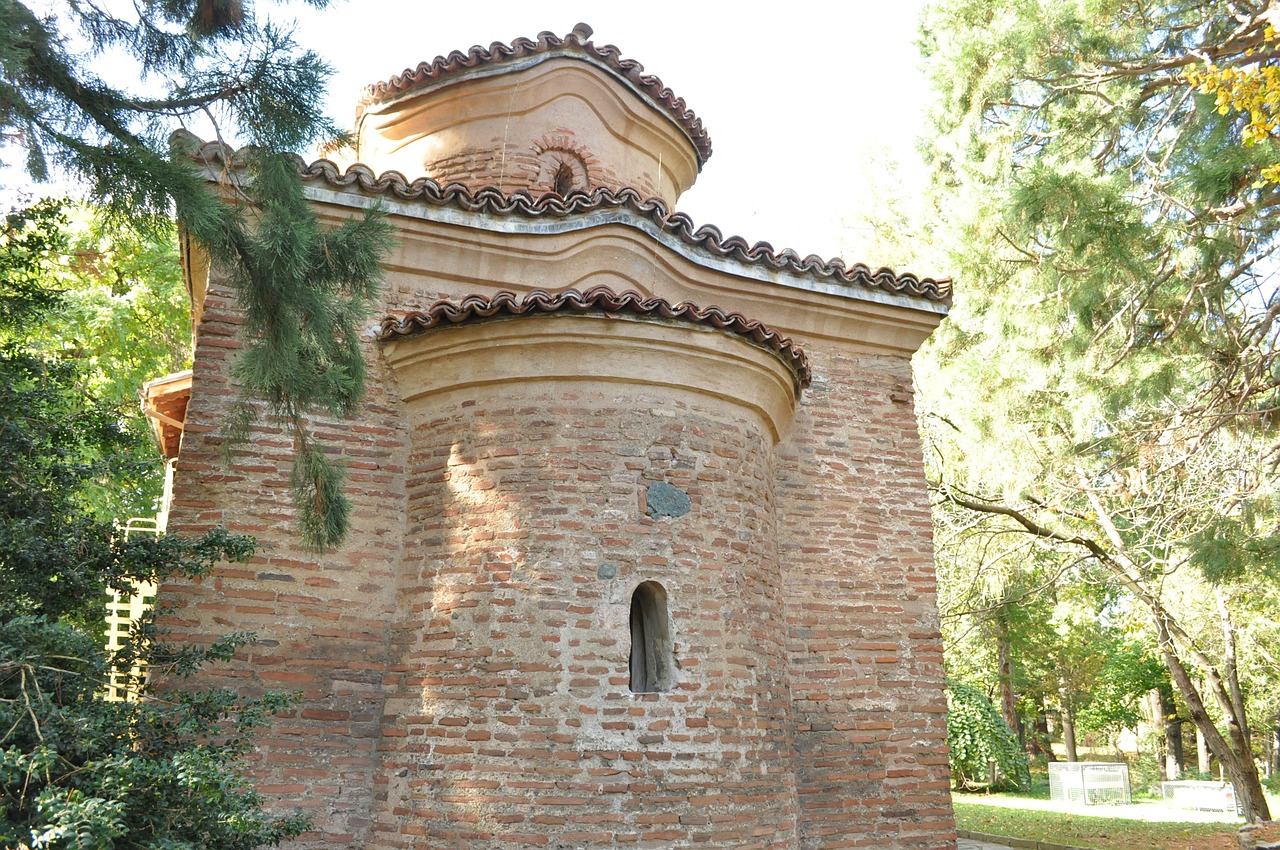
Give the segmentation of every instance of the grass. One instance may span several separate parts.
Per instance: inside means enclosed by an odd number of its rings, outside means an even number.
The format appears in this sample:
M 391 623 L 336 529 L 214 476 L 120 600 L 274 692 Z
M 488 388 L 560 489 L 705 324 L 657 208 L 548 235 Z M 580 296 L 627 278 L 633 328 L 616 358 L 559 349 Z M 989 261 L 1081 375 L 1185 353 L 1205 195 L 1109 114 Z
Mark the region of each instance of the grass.
M 1031 787 L 1024 792 L 979 794 L 952 793 L 958 829 L 975 832 L 1101 850 L 1239 850 L 1238 833 L 1241 823 L 1214 823 L 1146 820 L 1151 816 L 1151 802 L 1160 802 L 1159 785 L 1134 779 L 1134 817 L 1102 817 L 1075 811 L 1052 811 L 1047 767 L 1041 762 L 1031 766 Z M 1280 823 L 1273 823 L 1257 836 L 1259 840 L 1280 841 Z M 1268 793 L 1268 801 L 1274 817 L 1280 818 L 1280 795 Z
M 992 806 L 966 801 L 958 794 L 954 800 L 958 828 L 965 830 L 1105 850 L 1232 850 L 1239 847 L 1236 838 L 1239 825 L 1226 823 L 1149 822 L 1137 820 Z

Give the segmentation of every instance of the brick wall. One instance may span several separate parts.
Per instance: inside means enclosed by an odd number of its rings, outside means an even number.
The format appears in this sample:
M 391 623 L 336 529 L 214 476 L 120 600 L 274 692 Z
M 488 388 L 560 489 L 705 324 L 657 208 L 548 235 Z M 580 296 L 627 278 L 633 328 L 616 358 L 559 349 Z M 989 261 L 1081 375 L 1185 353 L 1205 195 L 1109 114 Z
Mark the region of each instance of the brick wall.
M 955 835 L 949 796 L 941 638 L 937 613 L 929 505 L 910 387 L 910 361 L 817 341 L 805 345 L 814 365 L 814 383 L 806 392 L 791 435 L 778 449 L 779 544 L 785 585 L 790 683 L 794 708 L 797 788 L 800 802 L 801 847 L 809 848 L 873 847 L 934 848 L 949 846 Z
M 225 285 L 215 278 L 211 283 L 194 359 L 192 394 L 175 480 L 170 532 L 196 535 L 219 525 L 258 539 L 258 552 L 250 563 L 224 565 L 200 583 L 169 582 L 161 590 L 160 601 L 181 606 L 164 620 L 176 640 L 206 642 L 234 631 L 254 631 L 259 639 L 228 665 L 209 668 L 201 683 L 229 686 L 249 695 L 268 690 L 301 693 L 297 707 L 279 717 L 259 739 L 259 755 L 251 772 L 260 790 L 283 810 L 301 809 L 316 819 L 321 847 L 366 846 L 376 748 L 381 735 L 382 685 L 388 654 L 388 623 L 395 613 L 394 585 L 403 534 L 404 475 L 407 435 L 384 365 L 371 350 L 366 407 L 354 422 L 317 426 L 317 437 L 345 453 L 355 514 L 351 537 L 341 551 L 319 555 L 299 546 L 287 485 L 292 458 L 290 438 L 269 422 L 261 422 L 246 444 L 234 450 L 228 464 L 219 431 L 236 396 L 228 374 L 239 344 L 235 336 L 240 319 Z
M 770 440 L 728 405 L 645 394 L 643 389 L 571 381 L 433 397 L 416 431 L 409 469 L 409 524 L 393 667 L 384 722 L 375 847 L 417 848 L 492 844 L 575 846 L 646 842 L 645 846 L 793 847 L 794 826 L 781 613 L 773 522 Z M 632 588 L 646 580 L 660 582 L 668 592 L 679 669 L 674 691 L 636 695 L 628 690 L 629 608 Z M 644 514 L 644 490 L 657 480 L 687 491 L 692 509 L 684 516 L 652 519 Z
M 488 147 L 471 146 L 452 152 L 446 157 L 423 163 L 424 173 L 443 186 L 456 181 L 476 190 L 491 186 L 501 189 L 506 195 L 523 190 L 537 198 L 553 190 L 554 164 L 568 159 L 577 178 L 575 188 L 587 191 L 601 187 L 617 191 L 629 185 L 645 197 L 661 196 L 660 188 L 651 175 L 631 176 L 625 184 L 613 168 L 598 159 L 569 129 L 557 128 L 535 140 L 523 141 L 494 138 Z
M 368 344 L 368 405 L 351 423 L 320 424 L 318 434 L 347 455 L 355 507 L 352 537 L 341 551 L 318 556 L 297 546 L 288 494 L 289 440 L 267 422 L 224 464 L 217 430 L 235 396 L 229 379 L 238 317 L 215 274 L 201 327 L 171 528 L 193 534 L 218 524 L 258 536 L 262 546 L 252 564 L 225 566 L 199 584 L 168 584 L 161 596 L 182 606 L 168 619 L 178 639 L 208 640 L 234 630 L 256 630 L 261 640 L 207 680 L 246 690 L 298 690 L 303 700 L 263 735 L 252 776 L 276 806 L 311 812 L 318 828 L 301 846 L 401 848 L 606 845 L 825 848 L 947 848 L 955 842 L 947 785 L 944 702 L 928 510 L 905 355 L 878 354 L 826 338 L 802 340 L 816 371 L 790 431 L 775 448 L 757 420 L 711 397 L 579 384 L 491 388 L 407 409 L 375 343 Z M 628 604 L 632 587 L 645 579 L 660 581 L 668 590 L 679 663 L 678 686 L 668 694 L 631 694 L 628 687 Z M 659 480 L 687 492 L 692 508 L 685 516 L 653 519 L 643 514 L 645 488 Z M 422 306 L 439 293 L 401 271 L 387 290 L 387 311 Z

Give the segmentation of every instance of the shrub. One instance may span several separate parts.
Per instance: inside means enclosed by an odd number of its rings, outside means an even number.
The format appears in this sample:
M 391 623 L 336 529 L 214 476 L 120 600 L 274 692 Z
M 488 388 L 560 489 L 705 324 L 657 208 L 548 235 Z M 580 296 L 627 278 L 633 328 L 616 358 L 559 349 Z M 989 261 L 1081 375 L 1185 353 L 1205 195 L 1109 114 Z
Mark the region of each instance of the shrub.
M 1016 736 L 983 693 L 970 685 L 958 682 L 947 682 L 949 760 L 953 786 L 958 789 L 1027 790 L 1030 786 L 1028 762 Z

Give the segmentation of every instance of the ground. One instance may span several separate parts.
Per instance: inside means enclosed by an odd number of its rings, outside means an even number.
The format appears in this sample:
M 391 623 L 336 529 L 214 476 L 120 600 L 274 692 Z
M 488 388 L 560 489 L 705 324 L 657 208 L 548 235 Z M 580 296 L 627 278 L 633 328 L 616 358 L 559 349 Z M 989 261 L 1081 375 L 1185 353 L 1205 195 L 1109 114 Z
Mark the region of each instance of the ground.
M 961 828 L 983 833 L 1035 839 L 1102 850 L 1240 850 L 1237 834 L 1242 822 L 1229 814 L 1171 809 L 1159 803 L 1147 801 L 1115 806 L 1065 807 L 1047 800 L 1007 795 L 956 795 L 957 820 Z M 1270 823 L 1257 832 L 1257 841 L 1280 841 L 1280 823 Z

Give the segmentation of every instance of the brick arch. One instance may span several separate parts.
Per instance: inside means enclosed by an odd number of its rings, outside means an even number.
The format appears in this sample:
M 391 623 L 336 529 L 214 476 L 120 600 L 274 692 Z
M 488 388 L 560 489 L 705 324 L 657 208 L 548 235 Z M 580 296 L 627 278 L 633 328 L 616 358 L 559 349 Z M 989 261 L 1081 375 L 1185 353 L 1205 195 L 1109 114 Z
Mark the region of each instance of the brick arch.
M 590 192 L 593 187 L 601 184 L 600 175 L 594 174 L 592 166 L 598 161 L 585 146 L 575 140 L 562 136 L 552 139 L 544 138 L 532 145 L 536 170 L 530 185 L 536 194 L 553 192 L 562 196 L 575 192 Z

